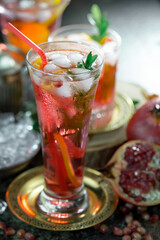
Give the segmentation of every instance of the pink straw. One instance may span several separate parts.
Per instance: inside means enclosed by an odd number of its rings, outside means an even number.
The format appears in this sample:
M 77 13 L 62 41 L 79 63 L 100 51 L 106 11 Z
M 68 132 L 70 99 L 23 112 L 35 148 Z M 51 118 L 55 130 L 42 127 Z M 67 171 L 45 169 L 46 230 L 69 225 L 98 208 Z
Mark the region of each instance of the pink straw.
M 34 50 L 39 54 L 42 60 L 43 65 L 44 67 L 47 63 L 46 55 L 45 54 L 42 49 L 31 40 L 20 31 L 14 26 L 10 23 L 7 23 L 7 28 L 9 29 L 15 34 L 19 37 Z

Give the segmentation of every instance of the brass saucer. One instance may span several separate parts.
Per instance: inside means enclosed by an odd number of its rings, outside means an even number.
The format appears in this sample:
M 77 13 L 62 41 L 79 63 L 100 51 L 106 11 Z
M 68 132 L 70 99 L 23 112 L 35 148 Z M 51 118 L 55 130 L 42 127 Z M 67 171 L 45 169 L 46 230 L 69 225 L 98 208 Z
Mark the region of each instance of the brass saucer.
M 87 191 L 89 195 L 89 207 L 84 217 L 77 219 L 77 221 L 73 223 L 66 222 L 62 223 L 56 223 L 53 219 L 49 218 L 47 219 L 40 215 L 36 207 L 36 200 L 38 195 L 43 188 L 44 181 L 43 178 L 43 167 L 36 167 L 25 172 L 18 176 L 10 185 L 6 193 L 6 199 L 9 207 L 13 214 L 23 221 L 29 224 L 38 228 L 49 230 L 66 231 L 78 230 L 87 228 L 95 225 L 103 221 L 112 215 L 116 208 L 118 203 L 118 196 L 114 191 L 109 181 L 99 172 L 95 170 L 88 168 L 85 169 L 84 181 Z
M 95 129 L 90 130 L 89 132 L 87 146 L 87 152 L 88 152 L 105 149 L 106 148 L 110 148 L 118 145 L 122 143 L 126 140 L 125 129 L 126 125 L 134 112 L 134 105 L 132 99 L 126 95 L 118 93 L 116 93 L 115 100 L 115 105 L 113 115 L 111 121 L 103 127 Z

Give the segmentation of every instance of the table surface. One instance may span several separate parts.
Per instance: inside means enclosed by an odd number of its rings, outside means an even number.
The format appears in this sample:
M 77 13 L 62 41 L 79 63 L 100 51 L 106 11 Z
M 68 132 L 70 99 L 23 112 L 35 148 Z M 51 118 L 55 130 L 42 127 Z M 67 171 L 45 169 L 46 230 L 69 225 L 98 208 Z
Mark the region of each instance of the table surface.
M 102 9 L 108 13 L 108 18 L 110 23 L 110 27 L 116 30 L 122 36 L 122 43 L 117 75 L 117 81 L 123 81 L 136 83 L 142 86 L 152 93 L 157 93 L 160 88 L 160 83 L 159 79 L 160 73 L 160 25 L 160 2 L 157 0 L 137 0 L 133 1 L 127 0 L 80 0 L 72 0 L 71 3 L 66 10 L 63 17 L 62 25 L 66 25 L 76 23 L 87 23 L 87 19 L 86 16 L 89 11 L 92 4 L 97 3 Z M 121 227 L 124 227 L 124 214 L 121 213 L 118 208 L 112 216 L 103 223 L 108 225 L 109 229 L 108 233 L 102 234 L 92 228 L 79 231 L 69 232 L 56 232 L 41 230 L 24 223 L 13 215 L 8 208 L 3 215 L 0 215 L 0 221 L 6 222 L 8 226 L 12 227 L 17 230 L 21 228 L 34 233 L 34 234 L 38 240 L 49 240 L 53 239 L 57 240 L 70 239 L 68 240 L 77 239 L 96 239 L 100 240 L 107 239 L 112 240 L 121 239 L 121 237 L 117 237 L 112 234 L 112 230 L 114 225 Z M 136 207 L 133 212 L 135 218 L 140 220 L 143 226 L 145 226 L 147 230 L 153 234 L 155 240 L 160 239 L 159 222 L 152 224 L 149 222 L 144 222 L 141 218 L 141 214 L 137 214 Z M 7 188 L 14 178 L 14 176 L 0 180 L 0 198 L 5 199 L 5 193 Z M 41 163 L 41 156 L 35 158 L 27 168 L 31 168 Z M 158 206 L 148 208 L 148 210 L 151 214 L 156 213 L 160 215 L 160 207 Z M 98 152 L 99 159 L 106 157 L 107 150 Z M 5 239 L 0 231 L 0 240 Z M 18 239 L 15 237 L 11 238 L 12 239 Z

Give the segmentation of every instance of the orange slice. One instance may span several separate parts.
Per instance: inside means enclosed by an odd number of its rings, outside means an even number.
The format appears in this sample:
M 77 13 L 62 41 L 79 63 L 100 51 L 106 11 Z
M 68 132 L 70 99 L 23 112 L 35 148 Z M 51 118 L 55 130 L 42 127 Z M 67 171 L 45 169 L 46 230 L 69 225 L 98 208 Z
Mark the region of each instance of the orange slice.
M 62 136 L 58 133 L 54 133 L 54 136 L 58 144 L 62 154 L 66 171 L 70 180 L 75 187 L 77 187 L 81 184 L 77 179 L 75 175 L 74 171 L 72 167 L 66 144 Z

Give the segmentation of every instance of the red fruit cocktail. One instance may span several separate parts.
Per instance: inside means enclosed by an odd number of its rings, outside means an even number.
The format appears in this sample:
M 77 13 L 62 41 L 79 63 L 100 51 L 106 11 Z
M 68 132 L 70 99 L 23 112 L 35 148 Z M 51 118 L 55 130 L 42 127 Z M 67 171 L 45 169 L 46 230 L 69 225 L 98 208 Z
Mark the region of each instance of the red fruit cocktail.
M 44 213 L 54 218 L 64 219 L 68 219 L 72 218 L 78 214 L 82 214 L 88 207 L 88 196 L 83 183 L 84 161 L 90 116 L 103 61 L 103 54 L 97 49 L 84 44 L 73 42 L 65 42 L 61 42 L 45 43 L 40 45 L 47 57 L 47 65 L 43 66 L 39 55 L 31 49 L 27 55 L 27 63 L 33 85 L 37 107 L 38 114 L 42 137 L 42 147 L 44 163 L 44 169 L 45 187 L 38 199 L 38 208 Z
M 108 123 L 111 119 L 113 114 L 115 94 L 116 74 L 118 60 L 119 56 L 119 52 L 121 43 L 121 38 L 118 33 L 108 27 L 108 23 L 100 12 L 99 7 L 94 5 L 92 9 L 96 8 L 96 12 L 98 12 L 98 16 L 92 16 L 92 21 L 97 21 L 94 19 L 98 18 L 98 23 L 93 26 L 85 24 L 70 25 L 61 27 L 54 32 L 49 36 L 49 41 L 52 41 L 56 39 L 59 41 L 60 40 L 78 41 L 85 42 L 91 45 L 95 46 L 99 48 L 103 51 L 104 55 L 104 63 L 96 93 L 94 104 L 90 121 L 90 129 L 94 129 L 97 128 L 102 127 Z M 98 25 L 100 29 L 96 26 Z M 94 15 L 94 13 L 91 14 Z
M 49 1 L 39 0 L 20 0 L 16 1 L 10 0 L 2 0 L 0 5 L 2 14 L 1 25 L 2 31 L 8 43 L 15 45 L 19 47 L 26 53 L 30 49 L 27 44 L 17 37 L 11 31 L 6 28 L 6 22 L 10 22 L 30 39 L 37 44 L 47 41 L 49 34 L 60 26 L 63 13 L 68 4 L 69 4 L 70 0 L 53 0 Z

